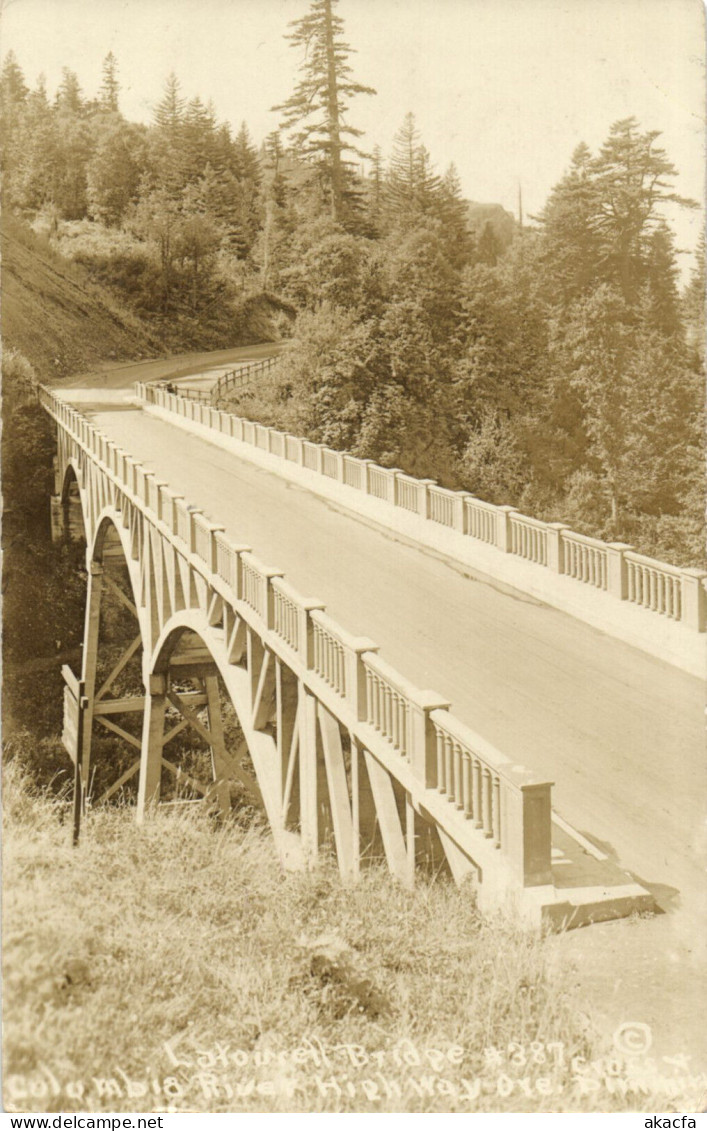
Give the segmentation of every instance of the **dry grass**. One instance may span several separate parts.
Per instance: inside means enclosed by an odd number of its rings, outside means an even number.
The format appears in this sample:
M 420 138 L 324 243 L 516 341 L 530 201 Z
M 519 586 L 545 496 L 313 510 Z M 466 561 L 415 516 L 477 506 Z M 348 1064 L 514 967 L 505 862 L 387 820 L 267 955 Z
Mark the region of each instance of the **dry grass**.
M 568 1057 L 591 1054 L 592 1033 L 556 968 L 551 980 L 544 942 L 501 921 L 484 923 L 476 913 L 471 896 L 438 879 L 406 893 L 382 870 L 370 869 L 355 888 L 346 888 L 328 863 L 307 874 L 282 873 L 266 830 L 231 823 L 219 828 L 200 810 L 163 809 L 138 828 L 131 810 L 107 809 L 91 814 L 77 849 L 70 848 L 69 804 L 30 791 L 14 764 L 7 766 L 5 790 L 5 1104 L 16 1110 L 389 1111 L 574 1110 L 587 1104 L 572 1092 Z M 547 1075 L 562 1095 L 498 1097 L 495 1084 L 502 1068 L 485 1066 L 483 1049 L 536 1041 L 565 1043 L 565 1068 L 508 1069 L 514 1076 Z M 419 1050 L 463 1048 L 463 1063 L 406 1065 L 395 1060 L 396 1043 L 408 1040 Z M 292 1063 L 252 1065 L 278 1050 L 293 1050 L 311 1041 L 328 1049 L 331 1067 Z M 381 1061 L 356 1068 L 339 1046 L 357 1044 Z M 459 1097 L 462 1078 L 487 1080 L 475 1102 Z M 315 1076 L 336 1077 L 342 1092 L 319 1090 Z M 419 1095 L 407 1081 L 426 1077 L 434 1095 Z

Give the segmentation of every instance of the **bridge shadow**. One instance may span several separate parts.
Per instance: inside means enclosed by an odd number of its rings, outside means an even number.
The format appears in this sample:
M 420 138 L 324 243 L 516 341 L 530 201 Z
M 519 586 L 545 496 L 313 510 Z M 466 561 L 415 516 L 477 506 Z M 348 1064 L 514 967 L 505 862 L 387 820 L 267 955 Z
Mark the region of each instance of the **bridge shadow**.
M 678 911 L 682 904 L 680 889 L 661 883 L 649 880 L 635 872 L 624 868 L 625 873 L 631 880 L 645 888 L 652 896 L 655 902 L 655 913 L 664 914 Z M 595 835 L 585 830 L 581 830 L 581 835 L 613 864 L 620 868 L 619 856 L 618 852 L 610 842 L 603 841 Z

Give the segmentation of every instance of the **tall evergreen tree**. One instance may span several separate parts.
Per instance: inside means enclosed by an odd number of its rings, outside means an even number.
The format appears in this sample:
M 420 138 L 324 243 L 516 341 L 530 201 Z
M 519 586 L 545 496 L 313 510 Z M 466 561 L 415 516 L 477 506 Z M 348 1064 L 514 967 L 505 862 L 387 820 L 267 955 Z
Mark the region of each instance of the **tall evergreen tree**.
M 333 218 L 339 220 L 344 216 L 347 182 L 347 153 L 363 154 L 350 139 L 361 137 L 363 132 L 347 124 L 346 117 L 349 102 L 357 94 L 374 94 L 374 90 L 354 80 L 347 60 L 354 50 L 342 40 L 343 20 L 333 12 L 338 0 L 313 0 L 308 14 L 292 23 L 293 32 L 287 37 L 295 47 L 304 49 L 305 57 L 301 67 L 302 76 L 290 99 L 273 109 L 284 111 L 283 128 L 292 134 L 296 149 L 303 157 L 316 161 L 327 184 Z
M 683 307 L 687 341 L 690 347 L 695 353 L 697 364 L 703 369 L 705 364 L 706 308 L 707 297 L 706 274 L 706 260 L 705 233 L 702 229 L 695 255 L 695 262 L 690 280 L 683 295 Z
M 602 282 L 618 287 L 629 306 L 636 303 L 647 280 L 651 261 L 650 246 L 653 234 L 662 223 L 662 206 L 667 203 L 696 208 L 695 202 L 675 193 L 671 181 L 677 171 L 663 149 L 656 146 L 659 131 L 641 132 L 635 117 L 615 122 L 597 157 L 593 158 L 584 144 L 575 151 L 569 173 L 553 190 L 547 205 L 540 218 L 547 240 L 547 268 L 550 291 L 570 303 Z M 663 240 L 663 263 L 666 249 Z
M 177 76 L 172 71 L 165 82 L 163 97 L 154 110 L 154 126 L 152 136 L 153 149 L 152 156 L 155 184 L 166 187 L 174 194 L 179 193 L 185 181 L 182 142 L 185 113 L 185 103 Z
M 181 126 L 184 114 L 184 99 L 181 94 L 180 82 L 175 73 L 171 71 L 165 83 L 163 97 L 157 105 L 154 114 L 155 124 L 159 129 L 168 133 L 176 134 Z
M 385 191 L 385 199 L 389 222 L 395 225 L 413 226 L 420 216 L 433 214 L 439 202 L 441 180 L 433 171 L 429 153 L 422 143 L 413 113 L 408 113 L 394 138 Z
M 376 145 L 372 151 L 370 172 L 367 179 L 367 209 L 369 226 L 373 236 L 380 236 L 382 232 L 384 193 L 385 178 L 382 153 L 380 146 Z
M 62 70 L 62 80 L 58 89 L 56 100 L 57 109 L 61 112 L 78 116 L 81 112 L 83 107 L 83 97 L 76 74 L 65 66 Z
M 103 110 L 116 113 L 119 111 L 119 84 L 117 75 L 118 67 L 117 60 L 111 50 L 104 59 L 102 67 L 102 80 L 99 92 L 99 103 Z
M 418 167 L 416 156 L 420 145 L 420 136 L 413 113 L 408 112 L 393 141 L 393 148 L 389 164 L 386 191 L 386 200 L 388 209 L 393 215 L 413 212 L 417 185 Z
M 0 103 L 4 114 L 7 107 L 20 105 L 25 103 L 29 92 L 24 76 L 13 51 L 9 51 L 5 58 L 0 76 Z
M 15 151 L 16 144 L 21 144 L 19 128 L 29 93 L 23 74 L 12 51 L 9 51 L 5 58 L 0 78 L 0 132 L 3 138 L 2 157 L 2 169 L 6 176 L 9 169 L 12 177 L 17 158 Z

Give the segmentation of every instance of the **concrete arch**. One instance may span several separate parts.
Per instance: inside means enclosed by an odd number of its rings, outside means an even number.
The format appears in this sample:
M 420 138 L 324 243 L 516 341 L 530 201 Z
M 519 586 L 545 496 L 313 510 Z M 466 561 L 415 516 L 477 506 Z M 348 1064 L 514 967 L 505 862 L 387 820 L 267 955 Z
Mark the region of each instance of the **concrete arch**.
M 51 517 L 52 539 L 56 541 L 67 538 L 73 541 L 89 542 L 89 534 L 87 524 L 87 516 L 81 486 L 80 469 L 75 460 L 71 458 L 63 467 L 57 466 L 55 474 L 55 491 L 51 501 Z
M 209 623 L 209 618 L 199 607 L 181 609 L 167 620 L 152 652 L 146 686 L 150 688 L 146 700 L 138 817 L 146 805 L 157 800 L 162 714 L 171 679 L 176 672 L 190 673 L 203 680 L 211 697 L 210 714 L 218 709 L 212 699 L 216 686 L 216 676 L 220 677 L 236 716 L 255 772 L 258 792 L 283 863 L 293 867 L 301 867 L 301 851 L 295 838 L 284 830 L 280 791 L 274 770 L 277 760 L 277 745 L 272 733 L 254 725 L 252 702 L 252 671 L 233 663 L 222 628 Z M 236 766 L 229 762 L 228 752 L 221 748 L 221 761 L 243 783 Z M 214 738 L 218 744 L 218 721 Z
M 76 484 L 78 490 L 79 498 L 81 493 L 80 484 L 80 470 L 75 459 L 71 458 L 67 463 L 63 473 L 61 488 L 59 494 L 62 504 L 66 504 L 69 500 L 70 489 L 72 482 Z

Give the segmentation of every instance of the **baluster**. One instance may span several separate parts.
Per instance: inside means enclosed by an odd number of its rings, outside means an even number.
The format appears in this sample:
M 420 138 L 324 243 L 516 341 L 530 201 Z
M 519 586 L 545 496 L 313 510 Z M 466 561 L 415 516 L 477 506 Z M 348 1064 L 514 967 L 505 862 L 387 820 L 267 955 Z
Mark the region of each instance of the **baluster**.
M 467 819 L 472 816 L 472 793 L 471 770 L 471 758 L 465 750 L 462 754 L 462 788 L 463 808 L 464 814 Z
M 462 767 L 462 753 L 461 748 L 458 743 L 454 743 L 454 797 L 456 808 L 461 810 L 463 807 Z
M 441 793 L 445 793 L 445 779 L 444 742 L 444 738 L 440 729 L 435 726 L 436 738 L 437 777 L 437 790 Z
M 498 775 L 494 775 L 493 782 L 493 822 L 492 820 L 494 845 L 495 848 L 500 848 L 501 844 L 501 816 L 500 793 L 500 779 Z
M 378 677 L 374 675 L 374 683 L 373 687 L 375 707 L 375 725 L 377 730 L 382 730 L 383 724 L 383 708 L 381 683 Z
M 453 742 L 449 736 L 445 736 L 445 792 L 448 799 L 453 800 L 454 796 L 454 771 Z
M 474 816 L 474 824 L 476 828 L 483 828 L 482 787 L 482 766 L 478 759 L 475 759 L 473 776 L 474 794 L 473 804 Z
M 482 788 L 483 792 L 483 827 L 485 836 L 489 839 L 493 834 L 492 788 L 492 784 L 491 773 L 488 767 L 483 767 L 483 774 Z

